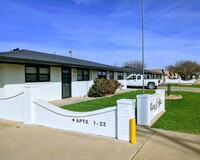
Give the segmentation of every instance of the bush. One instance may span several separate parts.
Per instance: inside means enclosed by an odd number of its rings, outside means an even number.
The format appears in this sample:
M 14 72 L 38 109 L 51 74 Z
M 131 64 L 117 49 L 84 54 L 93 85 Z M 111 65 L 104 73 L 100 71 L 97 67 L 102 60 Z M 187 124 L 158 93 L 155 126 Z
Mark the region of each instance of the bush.
M 110 87 L 109 94 L 114 94 L 115 92 L 121 85 L 118 81 L 114 80 L 109 80 Z
M 114 80 L 100 79 L 96 79 L 94 82 L 94 83 L 89 90 L 88 95 L 90 97 L 100 97 L 111 94 L 114 94 L 116 90 L 120 85 L 121 84 L 117 82 L 119 81 Z

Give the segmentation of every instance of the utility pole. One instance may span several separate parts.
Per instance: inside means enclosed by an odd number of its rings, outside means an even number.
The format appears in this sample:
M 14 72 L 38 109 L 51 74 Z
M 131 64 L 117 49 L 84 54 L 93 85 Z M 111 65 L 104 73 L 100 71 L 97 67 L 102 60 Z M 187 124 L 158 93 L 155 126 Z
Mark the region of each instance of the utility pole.
M 142 83 L 143 89 L 142 90 L 142 94 L 144 94 L 144 0 L 142 0 L 142 69 L 143 79 Z

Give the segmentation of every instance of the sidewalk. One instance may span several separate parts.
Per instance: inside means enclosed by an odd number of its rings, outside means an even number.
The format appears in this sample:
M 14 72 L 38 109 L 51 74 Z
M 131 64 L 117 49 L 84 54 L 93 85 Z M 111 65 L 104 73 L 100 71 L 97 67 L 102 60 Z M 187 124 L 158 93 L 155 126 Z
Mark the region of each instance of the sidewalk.
M 200 158 L 200 135 L 196 135 L 181 133 L 169 131 L 159 130 L 157 130 L 145 144 L 139 151 L 132 159 L 135 160 L 186 160 L 199 160 Z
M 75 132 L 65 131 L 37 126 L 30 126 L 0 119 L 0 159 L 3 160 L 70 160 L 139 160 L 163 160 L 161 159 L 170 160 L 196 160 L 200 159 L 200 136 L 175 132 L 161 130 L 157 130 L 142 126 L 137 126 L 137 142 L 134 146 L 128 142 L 116 140 L 117 139 L 100 136 L 97 136 Z
M 10 121 L 0 120 L 0 159 L 3 160 L 130 160 L 135 152 L 139 149 L 153 133 L 155 131 L 148 128 L 142 127 L 138 127 L 138 134 L 137 142 L 134 146 L 128 142 L 116 140 L 115 138 L 111 138 L 80 133 L 53 129 L 44 127 L 36 126 L 31 126 L 25 125 L 21 123 L 15 123 Z

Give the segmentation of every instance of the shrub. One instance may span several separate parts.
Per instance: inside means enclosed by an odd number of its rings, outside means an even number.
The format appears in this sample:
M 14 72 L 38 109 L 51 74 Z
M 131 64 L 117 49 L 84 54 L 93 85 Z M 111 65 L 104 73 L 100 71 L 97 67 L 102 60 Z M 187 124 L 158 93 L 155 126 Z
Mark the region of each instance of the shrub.
M 121 85 L 118 81 L 114 80 L 110 80 L 110 86 L 111 86 L 109 94 L 114 94 L 115 92 Z
M 90 97 L 100 97 L 111 94 L 114 94 L 116 90 L 120 85 L 118 82 L 119 81 L 114 80 L 100 79 L 96 79 L 94 82 L 94 83 L 89 90 L 88 95 Z

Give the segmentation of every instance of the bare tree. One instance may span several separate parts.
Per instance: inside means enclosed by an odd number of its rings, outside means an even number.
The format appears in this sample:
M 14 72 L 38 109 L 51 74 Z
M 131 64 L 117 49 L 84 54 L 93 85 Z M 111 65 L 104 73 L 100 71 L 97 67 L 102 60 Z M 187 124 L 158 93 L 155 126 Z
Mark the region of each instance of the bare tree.
M 181 61 L 177 61 L 174 65 L 170 65 L 166 66 L 166 70 L 167 68 L 168 70 L 173 72 L 179 74 L 182 79 L 191 79 L 194 74 L 195 76 L 197 72 L 200 72 L 200 64 L 196 63 L 198 62 L 187 60 L 179 60 Z
M 127 61 L 123 63 L 123 67 L 127 67 L 125 66 L 137 68 L 142 68 L 142 61 L 136 60 L 129 60 L 131 61 Z M 145 63 L 144 66 L 145 69 L 147 67 Z

